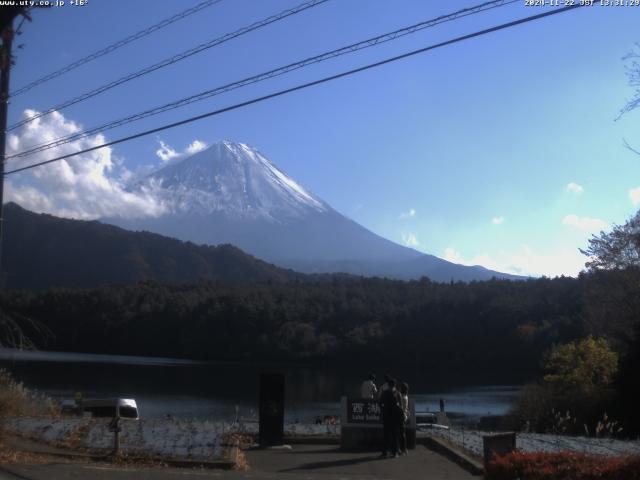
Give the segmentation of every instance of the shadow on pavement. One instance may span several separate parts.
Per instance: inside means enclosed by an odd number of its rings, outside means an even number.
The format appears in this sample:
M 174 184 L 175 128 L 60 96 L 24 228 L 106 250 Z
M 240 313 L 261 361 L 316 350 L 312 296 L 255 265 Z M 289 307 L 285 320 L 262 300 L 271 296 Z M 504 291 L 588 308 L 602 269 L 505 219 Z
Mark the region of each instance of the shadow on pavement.
M 292 468 L 279 470 L 282 473 L 300 470 L 312 470 L 336 467 L 340 467 L 381 460 L 380 456 L 374 455 L 376 456 L 352 458 L 341 460 L 335 460 L 323 462 L 314 462 L 301 465 Z
M 333 449 L 328 449 L 306 450 L 295 450 L 295 449 L 288 452 L 286 453 L 289 454 L 345 454 L 345 452 L 339 448 L 335 448 Z

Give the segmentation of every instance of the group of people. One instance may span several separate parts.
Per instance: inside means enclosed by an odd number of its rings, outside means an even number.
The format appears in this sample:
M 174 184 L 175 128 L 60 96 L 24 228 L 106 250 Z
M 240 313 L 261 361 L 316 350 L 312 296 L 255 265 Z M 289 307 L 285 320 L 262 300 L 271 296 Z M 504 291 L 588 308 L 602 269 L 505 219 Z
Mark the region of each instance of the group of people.
M 408 397 L 409 388 L 407 382 L 398 382 L 389 375 L 385 375 L 385 383 L 378 389 L 375 375 L 371 374 L 361 385 L 361 398 L 376 399 L 380 404 L 384 435 L 384 444 L 382 450 L 381 457 L 407 455 L 406 424 L 410 415 Z

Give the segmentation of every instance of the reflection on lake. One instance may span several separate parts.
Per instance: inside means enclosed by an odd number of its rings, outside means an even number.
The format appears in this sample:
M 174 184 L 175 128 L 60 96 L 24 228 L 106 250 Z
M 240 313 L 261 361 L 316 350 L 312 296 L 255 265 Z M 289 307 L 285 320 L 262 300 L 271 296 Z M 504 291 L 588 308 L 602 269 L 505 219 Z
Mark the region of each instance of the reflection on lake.
M 58 398 L 71 398 L 76 391 L 82 392 L 85 398 L 113 396 L 136 398 L 142 417 L 160 417 L 168 414 L 180 418 L 233 419 L 238 405 L 239 416 L 256 417 L 258 404 L 258 380 L 260 372 L 280 372 L 286 375 L 286 421 L 310 422 L 318 416 L 339 415 L 339 398 L 344 395 L 357 395 L 360 384 L 369 372 L 353 368 L 318 367 L 274 364 L 255 364 L 223 362 L 207 363 L 173 359 L 48 352 L 24 352 L 0 349 L 0 364 L 12 371 L 15 377 L 31 388 L 37 389 Z M 451 381 L 434 380 L 423 372 L 390 372 L 408 383 L 418 410 L 438 410 L 441 397 L 445 402 L 447 411 L 463 415 L 468 419 L 488 415 L 500 415 L 506 413 L 518 394 L 519 386 L 460 386 Z M 377 373 L 380 384 L 383 377 L 384 369 L 378 369 Z

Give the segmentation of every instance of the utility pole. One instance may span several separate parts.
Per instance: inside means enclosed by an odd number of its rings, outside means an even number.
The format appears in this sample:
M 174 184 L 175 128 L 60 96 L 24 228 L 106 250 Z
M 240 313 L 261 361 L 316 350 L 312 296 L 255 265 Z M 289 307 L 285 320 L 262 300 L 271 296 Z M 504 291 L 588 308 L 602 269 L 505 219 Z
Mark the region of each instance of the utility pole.
M 14 34 L 13 27 L 13 22 L 11 19 L 6 25 L 1 32 L 2 44 L 0 51 L 0 289 L 4 288 L 4 275 L 2 269 L 2 246 L 3 224 L 4 184 L 5 161 L 6 153 L 6 134 L 8 110 L 9 90 L 9 82 L 12 59 L 11 55 L 13 38 Z

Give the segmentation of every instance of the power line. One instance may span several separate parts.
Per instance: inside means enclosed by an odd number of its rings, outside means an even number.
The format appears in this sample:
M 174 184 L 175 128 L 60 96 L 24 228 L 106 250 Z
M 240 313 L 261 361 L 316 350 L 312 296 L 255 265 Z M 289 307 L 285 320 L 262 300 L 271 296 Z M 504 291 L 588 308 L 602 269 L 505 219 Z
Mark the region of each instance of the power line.
M 407 27 L 311 57 L 256 75 L 228 84 L 211 89 L 200 93 L 113 121 L 103 125 L 58 138 L 52 141 L 30 146 L 26 150 L 7 157 L 11 158 L 24 157 L 53 148 L 142 119 L 187 105 L 249 85 L 263 81 L 317 63 L 393 40 L 418 31 L 444 23 L 517 2 L 518 0 L 493 0 L 449 14 L 438 17 Z
M 61 156 L 6 172 L 5 176 L 34 168 L 121 143 L 197 121 L 206 118 L 218 115 L 257 103 L 311 87 L 378 67 L 442 47 L 505 29 L 585 6 L 580 3 L 559 8 L 506 23 L 422 48 L 347 71 L 266 95 L 203 114 L 195 116 L 176 122 L 158 127 L 73 153 Z
M 107 46 L 62 68 L 33 81 L 26 85 L 11 92 L 11 96 L 16 96 L 28 91 L 39 85 L 71 71 L 83 65 L 108 54 L 132 42 L 168 26 L 191 15 L 211 6 L 221 2 L 223 0 L 205 0 L 197 5 L 165 19 L 158 23 L 144 29 L 121 40 Z
M 8 128 L 9 131 L 13 130 L 34 120 L 96 96 L 124 83 L 128 82 L 185 59 L 238 37 L 281 20 L 290 16 L 324 3 L 330 0 L 310 0 L 292 8 L 288 9 L 230 33 L 224 35 L 185 51 L 167 58 L 143 69 L 129 74 L 59 104 L 44 111 L 15 123 Z
M 209 90 L 145 111 L 116 120 L 100 126 L 58 138 L 52 141 L 30 146 L 26 150 L 7 157 L 11 158 L 22 157 L 60 146 L 75 140 L 118 127 L 144 118 L 162 113 L 255 83 L 269 79 L 309 65 L 384 43 L 429 27 L 513 3 L 520 0 L 494 0 L 472 7 L 466 8 L 456 12 L 429 20 L 401 29 L 353 44 L 312 57 L 229 84 Z

